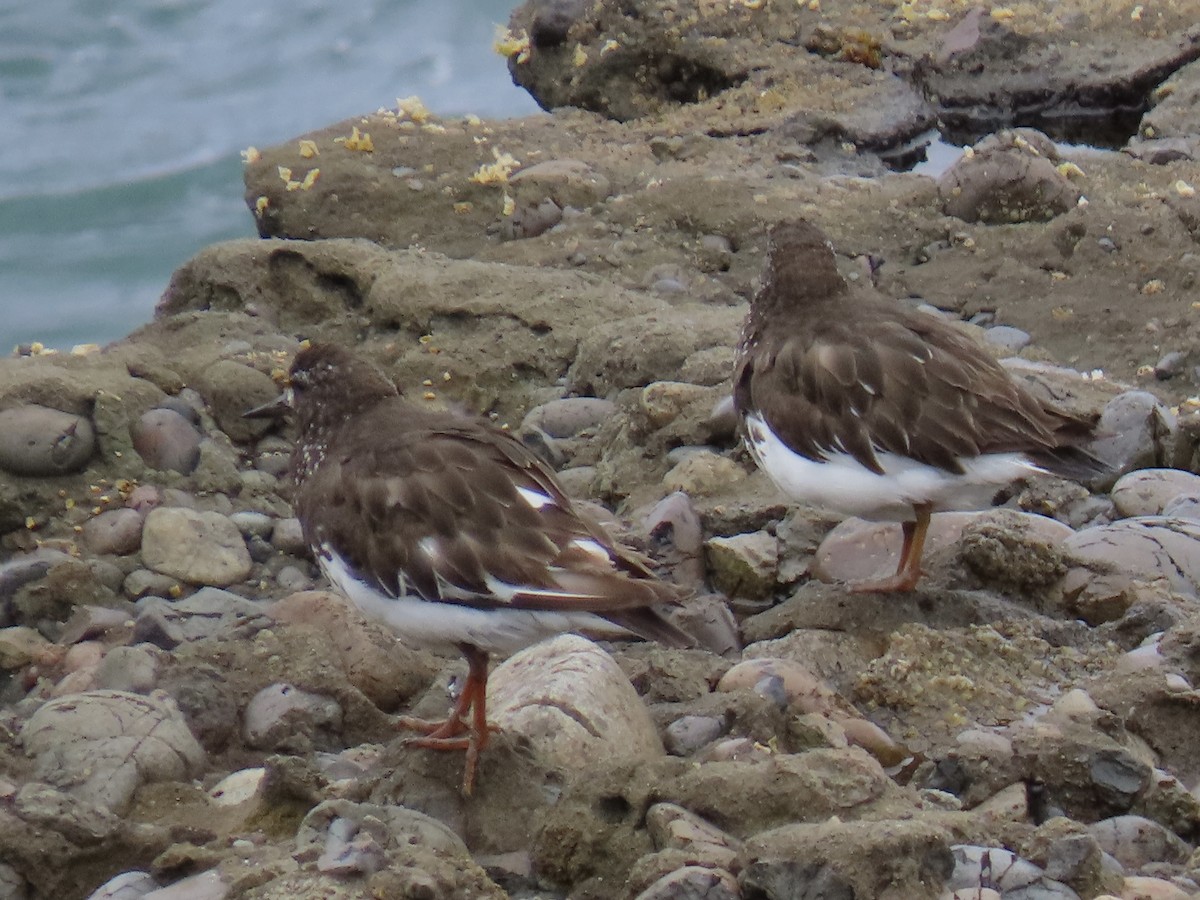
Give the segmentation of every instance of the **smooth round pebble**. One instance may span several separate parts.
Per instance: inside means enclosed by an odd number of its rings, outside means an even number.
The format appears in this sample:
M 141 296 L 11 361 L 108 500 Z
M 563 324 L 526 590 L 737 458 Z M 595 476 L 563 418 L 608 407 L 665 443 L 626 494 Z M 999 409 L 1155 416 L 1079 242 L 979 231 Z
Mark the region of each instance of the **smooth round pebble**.
M 228 517 L 216 512 L 201 512 L 187 509 L 160 507 L 147 516 L 143 532 L 142 555 L 144 563 L 153 570 L 195 584 L 224 587 L 245 579 L 250 573 L 252 561 L 240 531 Z
M 310 752 L 314 749 L 328 749 L 333 745 L 332 736 L 341 729 L 342 709 L 335 699 L 305 691 L 288 684 L 277 683 L 262 689 L 248 703 L 243 716 L 243 736 L 248 745 L 257 749 L 291 752 Z
M 1165 507 L 1179 495 L 1200 496 L 1200 476 L 1182 470 L 1165 468 L 1135 470 L 1121 477 L 1111 489 L 1111 498 L 1120 517 L 1131 517 L 1163 514 Z
M 140 547 L 144 518 L 137 510 L 126 507 L 107 510 L 85 522 L 82 528 L 82 536 L 89 549 L 96 554 L 126 555 L 134 552 Z
M 1191 850 L 1183 840 L 1158 822 L 1136 815 L 1121 815 L 1090 824 L 1088 830 L 1097 840 L 1101 848 L 1128 869 L 1137 870 L 1152 862 L 1183 863 L 1189 858 Z
M 181 414 L 171 409 L 156 408 L 148 410 L 131 426 L 130 431 L 133 446 L 149 468 L 189 474 L 196 468 L 200 458 L 201 433 Z
M 26 405 L 0 411 L 0 468 L 20 476 L 54 476 L 81 470 L 96 450 L 95 431 L 90 420 L 81 416 L 37 405 Z
M 304 556 L 307 551 L 307 544 L 304 538 L 301 525 L 298 518 L 291 517 L 276 520 L 271 536 L 271 542 L 274 547 L 281 552 L 296 556 Z
M 274 526 L 275 520 L 267 514 L 255 511 L 242 511 L 234 513 L 229 517 L 243 535 L 248 537 L 252 536 L 269 539 Z
M 139 512 L 144 516 L 162 504 L 163 498 L 158 488 L 153 485 L 138 485 L 129 494 L 126 500 L 126 506 Z
M 614 415 L 617 407 L 613 401 L 597 398 L 577 397 L 553 400 L 535 407 L 529 411 L 523 419 L 521 430 L 538 428 L 551 438 L 561 439 L 573 437 L 590 428 L 598 427 Z
M 725 729 L 725 725 L 721 719 L 713 716 L 687 715 L 672 722 L 665 730 L 664 743 L 668 753 L 677 756 L 687 756 L 720 736 Z
M 1189 597 L 1200 596 L 1200 523 L 1157 516 L 1144 516 L 1125 519 L 1077 532 L 1064 542 L 1064 548 L 1078 560 L 1091 564 L 1101 571 L 1113 569 L 1128 577 L 1149 580 L 1163 578 L 1172 590 Z
M 233 360 L 224 359 L 216 362 L 205 371 L 201 390 L 218 425 L 232 440 L 241 442 L 257 439 L 276 424 L 271 419 L 245 418 L 243 414 L 250 409 L 268 403 L 279 395 L 280 389 L 268 374 Z
M 1016 353 L 1023 349 L 1031 343 L 1032 339 L 1028 333 L 1012 326 L 998 325 L 985 330 L 983 336 L 985 341 L 1007 353 Z

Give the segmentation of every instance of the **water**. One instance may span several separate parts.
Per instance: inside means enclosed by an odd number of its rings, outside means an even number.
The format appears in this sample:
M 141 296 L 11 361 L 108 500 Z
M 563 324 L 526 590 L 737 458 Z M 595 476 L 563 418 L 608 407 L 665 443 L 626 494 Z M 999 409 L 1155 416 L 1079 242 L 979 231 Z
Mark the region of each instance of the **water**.
M 513 0 L 364 0 L 338 5 L 321 0 L 47 0 L 0 5 L 0 329 L 0 353 L 30 340 L 65 349 L 76 343 L 113 341 L 148 320 L 171 272 L 206 244 L 256 233 L 244 203 L 239 152 L 249 145 L 267 146 L 348 117 L 395 105 L 396 98 L 416 94 L 437 114 L 494 117 L 531 114 L 538 108 L 524 91 L 512 85 L 503 59 L 491 50 L 495 23 L 506 23 Z

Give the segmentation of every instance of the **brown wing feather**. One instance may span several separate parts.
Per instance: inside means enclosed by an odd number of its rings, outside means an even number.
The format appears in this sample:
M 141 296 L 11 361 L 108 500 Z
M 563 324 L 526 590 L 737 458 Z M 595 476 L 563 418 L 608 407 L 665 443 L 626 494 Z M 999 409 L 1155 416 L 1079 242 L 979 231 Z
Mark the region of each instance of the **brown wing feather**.
M 643 559 L 615 544 L 602 528 L 578 512 L 545 465 L 514 438 L 473 423 L 443 416 L 424 427 L 413 420 L 422 414 L 396 399 L 371 418 L 372 441 L 363 441 L 349 429 L 331 449 L 319 473 L 307 480 L 296 501 L 311 544 L 330 543 L 360 575 L 394 596 L 407 586 L 426 598 L 481 607 L 613 612 L 678 601 L 676 589 L 654 578 Z M 539 510 L 528 503 L 517 488 L 531 490 L 550 498 Z M 510 600 L 497 596 L 493 589 L 497 581 L 514 588 Z M 387 415 L 408 416 L 401 427 L 387 428 Z M 338 450 L 350 443 L 357 448 L 353 457 Z M 586 550 L 588 546 L 604 548 L 605 556 Z M 434 552 L 421 550 L 423 539 Z
M 958 459 L 993 452 L 1036 452 L 1054 449 L 1066 441 L 1065 431 L 1084 431 L 1083 424 L 1044 406 L 970 337 L 931 315 L 870 301 L 857 301 L 854 327 L 826 318 L 805 334 L 749 334 L 735 376 L 735 402 L 741 410 L 758 410 L 772 430 L 795 452 L 814 459 L 836 452 L 847 452 L 867 468 L 881 473 L 876 451 L 895 452 L 950 471 L 962 471 Z

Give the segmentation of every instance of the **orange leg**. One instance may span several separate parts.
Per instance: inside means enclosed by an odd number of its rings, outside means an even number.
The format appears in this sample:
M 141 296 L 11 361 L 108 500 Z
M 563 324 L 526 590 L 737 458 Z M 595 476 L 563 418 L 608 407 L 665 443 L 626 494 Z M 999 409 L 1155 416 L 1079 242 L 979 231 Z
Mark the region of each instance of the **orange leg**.
M 893 576 L 879 580 L 856 583 L 850 586 L 852 591 L 859 593 L 881 593 L 913 590 L 922 574 L 920 564 L 931 517 L 932 509 L 930 504 L 914 504 L 915 521 L 902 523 L 903 541 L 900 562 L 896 572 Z
M 486 693 L 488 669 L 488 654 L 475 646 L 463 644 L 461 648 L 469 666 L 467 679 L 451 713 L 445 721 L 435 722 L 406 716 L 397 718 L 397 727 L 420 732 L 423 736 L 407 739 L 406 745 L 439 750 L 466 750 L 466 757 L 462 791 L 468 797 L 473 790 L 480 752 L 487 746 L 490 731 L 486 718 Z

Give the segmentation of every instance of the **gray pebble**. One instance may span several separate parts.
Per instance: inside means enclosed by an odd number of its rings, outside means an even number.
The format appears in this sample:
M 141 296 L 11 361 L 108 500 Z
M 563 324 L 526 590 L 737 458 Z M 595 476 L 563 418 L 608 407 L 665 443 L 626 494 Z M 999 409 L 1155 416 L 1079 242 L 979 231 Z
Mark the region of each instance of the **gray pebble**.
M 0 896 L 12 900 L 26 900 L 30 895 L 30 886 L 16 869 L 6 863 L 0 862 Z M 131 897 L 126 898 L 122 897 L 118 900 L 135 900 Z
M 121 815 L 126 811 L 137 787 L 151 782 L 188 780 L 198 774 L 206 756 L 172 700 L 162 696 L 148 697 L 124 692 L 100 690 L 75 694 L 52 700 L 37 709 L 22 728 L 21 739 L 27 753 L 35 758 L 35 778 L 42 782 L 69 785 L 68 793 Z
M 313 585 L 313 581 L 298 567 L 294 565 L 285 565 L 275 576 L 277 584 L 286 591 L 297 592 L 310 589 Z
M 179 581 L 173 577 L 144 569 L 136 569 L 126 576 L 122 585 L 122 589 L 126 596 L 134 600 L 148 596 L 169 597 L 172 590 L 179 588 Z
M 1010 895 L 1028 900 L 1079 900 L 1077 893 L 1067 886 L 1048 877 L 1040 867 L 1002 848 L 967 845 L 956 845 L 951 848 L 955 863 L 952 875 L 945 887 L 951 891 L 989 886 L 996 888 L 1004 896 Z
M 736 879 L 728 870 L 699 865 L 686 865 L 659 878 L 636 896 L 634 900 L 740 900 L 743 895 Z
M 588 429 L 595 428 L 609 420 L 616 413 L 616 404 L 609 400 L 587 397 L 578 397 L 553 400 L 535 407 L 525 415 L 520 430 L 537 428 L 552 438 L 560 439 L 573 437 Z
M 176 412 L 194 426 L 199 427 L 202 421 L 200 411 L 197 405 L 199 398 L 194 393 L 188 397 L 178 396 L 168 397 L 158 403 L 156 408 L 170 410 Z
M 1114 476 L 1137 469 L 1158 465 L 1167 457 L 1167 448 L 1171 447 L 1177 426 L 1176 416 L 1154 395 L 1144 391 L 1127 391 L 1110 400 L 1103 410 L 1096 430 L 1102 437 L 1092 442 L 1088 448 L 1113 469 Z
M 281 552 L 296 556 L 302 556 L 307 555 L 307 547 L 299 520 L 294 517 L 276 520 L 271 539 L 272 545 Z
M 1138 469 L 1119 478 L 1110 493 L 1116 511 L 1123 517 L 1162 515 L 1167 505 L 1178 496 L 1200 496 L 1200 476 L 1183 470 L 1165 468 Z
M 64 625 L 58 640 L 60 644 L 66 646 L 99 636 L 114 628 L 120 627 L 130 620 L 131 615 L 124 610 L 84 604 L 76 604 L 70 618 Z
M 276 552 L 272 545 L 266 540 L 259 536 L 252 536 L 246 542 L 246 546 L 251 560 L 256 563 L 263 563 L 270 559 Z
M 1063 543 L 1063 548 L 1076 559 L 1102 572 L 1114 569 L 1130 578 L 1155 579 L 1161 577 L 1172 590 L 1189 597 L 1200 596 L 1200 524 L 1184 519 L 1174 519 L 1158 516 L 1144 516 L 1126 519 L 1077 532 Z
M 144 516 L 151 510 L 162 505 L 163 497 L 158 488 L 152 485 L 137 485 L 130 493 L 126 500 L 126 506 L 139 512 Z
M 219 427 L 234 441 L 247 441 L 257 439 L 276 425 L 271 419 L 246 418 L 242 415 L 248 410 L 269 402 L 279 395 L 280 390 L 269 375 L 254 368 L 225 358 L 207 368 L 203 376 L 202 392 Z
M 169 651 L 185 641 L 186 636 L 176 616 L 169 614 L 161 598 L 153 598 L 159 602 L 141 609 L 135 620 L 133 639 L 140 643 L 149 643 Z
M 19 476 L 54 476 L 81 470 L 95 453 L 96 443 L 93 425 L 87 418 L 58 410 L 36 405 L 26 405 L 0 411 L 0 468 Z
M 134 552 L 140 547 L 144 517 L 136 510 L 130 508 L 108 509 L 85 522 L 82 528 L 82 536 L 89 549 L 96 554 L 126 555 Z
M 142 647 L 117 646 L 111 649 L 100 663 L 96 673 L 96 687 L 145 695 L 155 688 L 158 665 L 156 657 Z
M 289 471 L 292 446 L 289 442 L 275 435 L 269 435 L 258 442 L 255 447 L 254 464 L 257 469 L 279 477 L 283 475 Z
M 1185 519 L 1200 522 L 1200 494 L 1181 494 L 1174 497 L 1163 506 L 1162 513 L 1164 517 Z
M 112 878 L 101 886 L 86 899 L 89 900 L 139 900 L 148 893 L 159 888 L 159 884 L 150 873 L 142 871 L 127 871 Z
M 676 720 L 666 727 L 664 738 L 664 743 L 668 752 L 676 756 L 687 756 L 719 737 L 723 733 L 725 726 L 721 719 L 711 716 L 687 715 Z
M 1025 331 L 1011 326 L 999 325 L 986 329 L 983 334 L 984 340 L 1007 353 L 1014 354 L 1028 346 L 1032 340 L 1031 336 Z
M 342 709 L 335 699 L 307 692 L 287 684 L 276 683 L 260 690 L 251 700 L 244 711 L 243 722 L 243 737 L 248 745 L 257 749 L 281 752 L 308 753 L 315 749 L 330 749 L 335 743 L 334 736 L 341 729 Z
M 1152 862 L 1183 863 L 1189 858 L 1191 851 L 1185 842 L 1164 826 L 1152 820 L 1137 815 L 1125 815 L 1110 818 L 1091 824 L 1088 829 L 1103 850 L 1111 855 L 1128 869 L 1137 870 Z
M 193 584 L 225 586 L 244 580 L 250 573 L 252 561 L 240 532 L 228 517 L 216 512 L 201 512 L 177 508 L 161 507 L 150 512 L 145 521 L 142 544 L 142 560 L 151 569 Z
M 255 536 L 269 539 L 274 526 L 274 519 L 267 514 L 255 511 L 242 511 L 231 514 L 230 518 L 244 536 Z
M 149 468 L 190 474 L 199 463 L 201 435 L 197 430 L 184 416 L 172 409 L 155 408 L 146 411 L 130 428 L 133 446 Z

